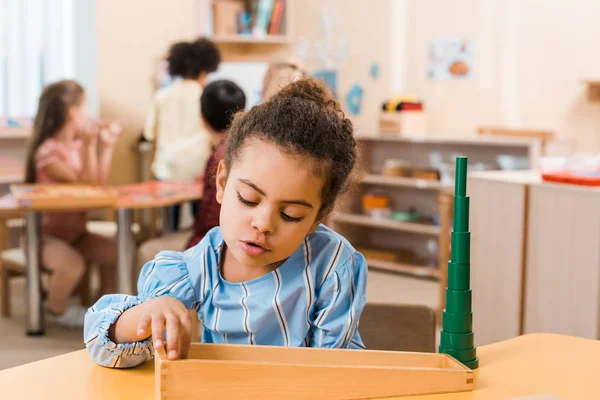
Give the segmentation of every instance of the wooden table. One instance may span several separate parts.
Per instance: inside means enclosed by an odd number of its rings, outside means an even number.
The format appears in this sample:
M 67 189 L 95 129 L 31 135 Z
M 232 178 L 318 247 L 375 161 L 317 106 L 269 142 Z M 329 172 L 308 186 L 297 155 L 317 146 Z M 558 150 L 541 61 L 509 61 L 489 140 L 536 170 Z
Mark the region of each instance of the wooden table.
M 202 183 L 179 183 L 152 181 L 142 183 L 116 187 L 119 193 L 115 208 L 117 212 L 117 262 L 118 288 L 119 292 L 132 294 L 133 289 L 132 278 L 132 269 L 136 254 L 134 236 L 131 230 L 134 209 L 164 207 L 201 198 L 202 194 Z M 40 213 L 48 210 L 43 208 L 27 207 L 20 206 L 12 195 L 0 196 L 0 216 L 12 216 L 25 213 L 26 225 L 25 233 L 26 239 L 27 279 L 27 294 L 26 333 L 31 336 L 44 335 L 44 327 L 42 315 L 40 257 Z M 66 201 L 60 208 L 53 207 L 51 211 L 70 211 L 75 208 Z M 81 205 L 77 205 L 77 210 L 82 210 Z M 91 209 L 96 207 L 84 207 L 84 209 Z
M 543 393 L 552 394 L 564 400 L 577 399 L 600 399 L 600 389 L 597 361 L 600 357 L 600 342 L 591 340 L 550 334 L 531 334 L 479 348 L 478 353 L 481 361 L 480 368 L 475 371 L 474 391 L 470 392 L 412 397 L 402 397 L 402 399 L 429 400 L 506 400 L 511 398 Z M 95 365 L 84 350 L 0 371 L 0 386 L 3 398 L 10 399 L 129 399 L 154 399 L 154 387 L 153 362 L 128 370 L 112 370 Z

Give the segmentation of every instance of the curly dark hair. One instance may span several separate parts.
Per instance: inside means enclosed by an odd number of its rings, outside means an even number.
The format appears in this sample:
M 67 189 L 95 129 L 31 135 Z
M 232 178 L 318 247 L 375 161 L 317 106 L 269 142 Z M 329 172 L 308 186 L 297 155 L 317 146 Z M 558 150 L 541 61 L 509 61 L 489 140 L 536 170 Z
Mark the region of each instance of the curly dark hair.
M 251 109 L 246 113 L 238 113 L 234 118 L 228 135 L 225 158 L 225 164 L 228 171 L 238 157 L 245 143 L 252 138 L 276 144 L 285 153 L 305 157 L 314 163 L 316 174 L 324 176 L 325 181 L 321 194 L 322 205 L 318 217 L 322 218 L 332 210 L 338 196 L 348 188 L 350 178 L 357 160 L 357 150 L 351 121 L 345 117 L 339 104 L 331 98 L 328 91 L 320 82 L 310 78 L 298 80 L 286 86 L 268 101 Z
M 169 65 L 168 70 L 169 74 L 174 77 L 181 77 L 187 79 L 197 79 L 202 72 L 208 73 L 215 72 L 220 64 L 221 58 L 220 51 L 214 42 L 204 38 L 200 38 L 193 42 L 180 42 L 176 43 L 171 46 L 167 60 Z

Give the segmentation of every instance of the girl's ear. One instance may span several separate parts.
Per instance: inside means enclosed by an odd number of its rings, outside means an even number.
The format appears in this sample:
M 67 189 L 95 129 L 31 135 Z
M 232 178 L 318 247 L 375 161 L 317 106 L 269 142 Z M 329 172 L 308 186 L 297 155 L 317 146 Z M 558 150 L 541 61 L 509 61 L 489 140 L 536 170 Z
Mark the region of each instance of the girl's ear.
M 218 165 L 216 177 L 216 198 L 218 203 L 222 205 L 224 194 L 225 188 L 227 180 L 228 174 L 225 164 L 224 160 L 221 160 Z

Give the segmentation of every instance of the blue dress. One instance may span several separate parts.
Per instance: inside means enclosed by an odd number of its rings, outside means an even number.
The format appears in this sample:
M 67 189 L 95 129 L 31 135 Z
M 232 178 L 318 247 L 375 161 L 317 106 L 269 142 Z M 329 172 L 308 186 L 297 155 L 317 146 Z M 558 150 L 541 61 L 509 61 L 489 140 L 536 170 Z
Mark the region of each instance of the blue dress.
M 122 295 L 105 295 L 87 311 L 85 320 L 84 337 L 86 347 L 93 360 L 100 365 L 116 368 L 133 367 L 152 359 L 154 353 L 151 339 L 136 343 L 116 344 L 110 340 L 107 333 L 110 327 L 125 310 L 152 298 L 167 295 L 178 299 L 189 309 L 195 309 L 203 327 L 203 343 L 216 343 L 343 348 L 364 348 L 358 329 L 359 320 L 366 301 L 367 267 L 364 257 L 353 248 L 345 238 L 321 224 L 314 233 L 306 237 L 302 245 L 277 269 L 261 277 L 243 283 L 232 283 L 224 280 L 219 271 L 220 259 L 224 241 L 219 227 L 214 228 L 195 246 L 183 252 L 162 251 L 142 268 L 138 283 L 138 296 Z

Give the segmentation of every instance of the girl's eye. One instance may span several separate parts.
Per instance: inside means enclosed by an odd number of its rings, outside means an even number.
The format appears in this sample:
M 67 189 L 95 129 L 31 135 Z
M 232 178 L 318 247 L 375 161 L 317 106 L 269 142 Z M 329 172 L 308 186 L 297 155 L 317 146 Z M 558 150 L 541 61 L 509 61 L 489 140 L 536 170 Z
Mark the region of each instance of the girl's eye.
M 257 204 L 258 203 L 252 202 L 251 202 L 245 199 L 238 193 L 237 194 L 238 200 L 244 204 L 248 206 L 256 206 Z
M 291 222 L 300 222 L 304 219 L 303 217 L 295 218 L 288 215 L 283 212 L 280 213 L 280 214 L 282 218 L 286 221 Z

